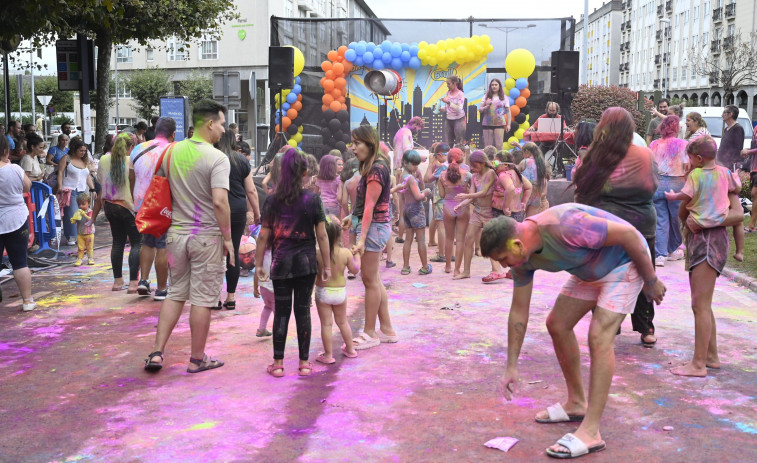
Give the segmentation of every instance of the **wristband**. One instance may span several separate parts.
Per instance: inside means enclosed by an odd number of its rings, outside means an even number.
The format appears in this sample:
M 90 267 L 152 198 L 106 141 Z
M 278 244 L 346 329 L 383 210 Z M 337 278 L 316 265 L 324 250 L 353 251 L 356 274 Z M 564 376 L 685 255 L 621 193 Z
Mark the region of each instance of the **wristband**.
M 652 280 L 646 281 L 645 280 L 645 285 L 653 285 L 657 283 L 658 279 L 656 275 L 655 276 Z

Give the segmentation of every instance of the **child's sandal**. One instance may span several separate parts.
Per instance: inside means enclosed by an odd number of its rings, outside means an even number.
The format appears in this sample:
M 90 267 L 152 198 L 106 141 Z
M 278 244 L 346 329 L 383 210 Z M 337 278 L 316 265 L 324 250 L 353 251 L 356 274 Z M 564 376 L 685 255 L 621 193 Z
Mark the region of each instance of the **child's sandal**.
M 409 275 L 411 273 L 411 269 L 410 267 L 406 267 L 402 269 L 401 272 L 402 275 Z

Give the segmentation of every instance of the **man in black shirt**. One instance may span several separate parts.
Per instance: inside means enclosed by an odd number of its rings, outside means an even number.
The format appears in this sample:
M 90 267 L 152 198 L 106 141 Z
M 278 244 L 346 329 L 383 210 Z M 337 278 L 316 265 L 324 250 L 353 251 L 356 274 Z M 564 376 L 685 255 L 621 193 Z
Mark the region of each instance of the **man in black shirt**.
M 726 126 L 724 129 L 718 150 L 716 159 L 719 164 L 733 171 L 736 169 L 735 165 L 742 163 L 741 152 L 743 148 L 745 137 L 744 129 L 737 121 L 739 110 L 736 106 L 729 105 L 724 108 L 722 118 Z

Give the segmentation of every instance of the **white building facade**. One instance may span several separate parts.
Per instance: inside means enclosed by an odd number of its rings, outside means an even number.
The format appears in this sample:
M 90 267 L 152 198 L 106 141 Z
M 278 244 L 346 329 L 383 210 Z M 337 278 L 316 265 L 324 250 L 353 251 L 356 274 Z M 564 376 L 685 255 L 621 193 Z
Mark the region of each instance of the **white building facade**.
M 618 0 L 611 0 L 589 14 L 588 30 L 584 32 L 584 25 L 583 16 L 577 21 L 575 29 L 575 49 L 581 53 L 581 71 L 580 82 L 590 85 L 620 85 L 620 55 L 617 51 L 621 44 L 621 27 L 623 19 L 622 2 Z M 584 34 L 586 34 L 587 42 L 586 61 L 583 60 L 584 56 L 583 44 Z

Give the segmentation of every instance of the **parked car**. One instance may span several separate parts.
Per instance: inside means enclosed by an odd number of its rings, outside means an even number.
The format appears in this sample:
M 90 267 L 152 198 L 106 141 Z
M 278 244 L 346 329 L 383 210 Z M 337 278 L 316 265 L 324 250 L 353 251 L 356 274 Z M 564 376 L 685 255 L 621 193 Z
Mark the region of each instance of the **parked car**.
M 721 139 L 724 126 L 722 119 L 723 107 L 686 107 L 683 109 L 684 117 L 691 112 L 697 112 L 702 116 L 707 126 L 707 129 L 711 134 L 718 147 Z M 751 136 L 754 130 L 748 114 L 744 109 L 740 109 L 737 121 L 743 128 L 745 133 L 744 148 L 750 148 L 751 140 Z

